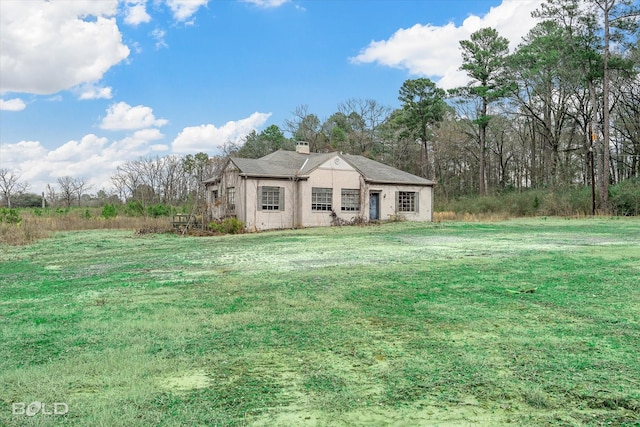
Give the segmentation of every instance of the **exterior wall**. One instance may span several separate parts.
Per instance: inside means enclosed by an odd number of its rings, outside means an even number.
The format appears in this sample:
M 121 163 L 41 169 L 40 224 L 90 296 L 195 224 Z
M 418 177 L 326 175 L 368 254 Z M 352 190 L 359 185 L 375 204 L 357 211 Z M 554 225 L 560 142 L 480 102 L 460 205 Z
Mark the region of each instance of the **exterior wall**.
M 266 179 L 248 178 L 242 180 L 243 194 L 242 204 L 246 206 L 246 214 L 237 217 L 244 222 L 247 229 L 251 231 L 274 229 L 294 228 L 296 225 L 294 220 L 296 207 L 296 184 L 293 180 L 275 179 Z M 279 187 L 284 190 L 284 210 L 259 210 L 258 189 L 263 186 L 268 186 Z
M 206 190 L 206 197 L 209 214 L 212 219 L 219 219 L 230 216 L 234 216 L 241 218 L 244 214 L 244 206 L 238 203 L 240 199 L 242 190 L 241 185 L 241 179 L 236 168 L 229 164 L 222 175 L 219 183 L 212 185 L 207 185 Z M 227 194 L 229 188 L 235 188 L 235 207 L 228 205 Z M 214 191 L 218 191 L 218 198 L 214 201 L 213 196 Z
M 369 184 L 366 194 L 366 218 L 369 219 L 369 196 L 371 192 L 379 192 L 379 212 L 380 220 L 390 220 L 400 218 L 406 220 L 427 222 L 433 220 L 433 187 L 409 185 Z M 398 212 L 396 200 L 396 191 L 412 192 L 416 192 L 418 196 L 417 212 Z
M 361 179 L 361 175 L 340 157 L 336 156 L 314 170 L 306 181 L 300 181 L 300 189 L 298 210 L 300 214 L 297 226 L 307 227 L 324 226 L 332 225 L 331 211 L 322 211 L 316 212 L 312 210 L 312 187 L 327 188 L 332 188 L 332 209 L 338 217 L 346 221 L 350 221 L 354 218 L 368 213 L 368 206 L 364 202 L 364 184 Z M 350 211 L 342 212 L 341 207 L 341 189 L 360 189 L 360 211 Z

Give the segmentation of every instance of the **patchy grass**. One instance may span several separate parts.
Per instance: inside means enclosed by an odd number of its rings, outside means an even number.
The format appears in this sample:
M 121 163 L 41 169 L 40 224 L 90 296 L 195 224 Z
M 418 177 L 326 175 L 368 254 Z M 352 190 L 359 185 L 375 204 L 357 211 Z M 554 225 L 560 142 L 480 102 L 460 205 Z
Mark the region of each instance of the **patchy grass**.
M 639 344 L 640 340 L 640 221 L 636 219 L 532 219 L 496 222 L 415 224 L 396 223 L 380 226 L 313 229 L 213 237 L 182 237 L 170 234 L 138 236 L 127 230 L 66 232 L 22 247 L 3 246 L 0 264 L 0 425 L 167 425 L 623 425 L 636 426 L 640 417 Z M 67 414 L 12 415 L 13 402 L 68 403 Z

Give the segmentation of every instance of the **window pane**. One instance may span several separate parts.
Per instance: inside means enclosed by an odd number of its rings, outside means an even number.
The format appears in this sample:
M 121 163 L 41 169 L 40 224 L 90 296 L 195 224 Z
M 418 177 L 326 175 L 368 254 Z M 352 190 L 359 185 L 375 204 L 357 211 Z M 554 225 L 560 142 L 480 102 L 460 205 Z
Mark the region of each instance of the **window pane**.
M 234 213 L 235 211 L 235 189 L 234 187 L 231 187 L 227 188 L 227 207 L 228 213 Z
M 262 210 L 280 210 L 280 187 L 263 186 L 261 194 L 261 206 Z
M 360 190 L 356 189 L 341 189 L 341 211 L 360 211 Z
M 416 212 L 416 192 L 407 192 L 399 191 L 398 194 L 398 199 L 397 204 L 398 202 L 397 210 L 400 212 Z
M 312 211 L 332 211 L 332 188 L 318 188 L 314 187 L 312 190 Z

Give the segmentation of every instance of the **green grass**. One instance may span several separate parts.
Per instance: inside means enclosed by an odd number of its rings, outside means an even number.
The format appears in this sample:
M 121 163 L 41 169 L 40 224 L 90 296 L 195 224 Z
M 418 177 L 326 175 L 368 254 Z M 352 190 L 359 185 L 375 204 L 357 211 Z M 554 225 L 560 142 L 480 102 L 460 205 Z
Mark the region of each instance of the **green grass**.
M 170 234 L 135 236 L 132 232 L 100 230 L 64 233 L 23 247 L 1 246 L 0 277 L 0 425 L 157 426 L 234 425 L 569 425 L 640 425 L 640 219 L 559 219 L 551 218 L 482 223 L 396 223 L 380 226 L 313 229 L 213 237 L 183 237 Z M 68 414 L 30 416 L 12 414 L 13 402 L 68 403 Z

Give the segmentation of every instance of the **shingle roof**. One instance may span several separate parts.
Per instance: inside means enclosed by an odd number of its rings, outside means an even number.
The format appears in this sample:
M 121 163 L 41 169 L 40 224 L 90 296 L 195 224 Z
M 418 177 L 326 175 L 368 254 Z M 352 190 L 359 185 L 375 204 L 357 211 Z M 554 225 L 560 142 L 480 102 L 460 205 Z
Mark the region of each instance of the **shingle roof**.
M 366 181 L 377 183 L 423 185 L 434 185 L 434 182 L 400 170 L 362 156 L 334 153 L 317 153 L 303 154 L 292 151 L 279 150 L 258 159 L 251 159 L 234 157 L 229 159 L 239 170 L 242 175 L 258 177 L 272 177 L 285 178 L 298 176 L 303 178 L 325 162 L 336 156 L 340 157 L 361 173 Z
M 433 181 L 409 173 L 367 158 L 359 155 L 354 155 L 342 154 L 341 157 L 354 167 L 364 176 L 367 181 L 379 183 L 409 184 L 434 185 Z

